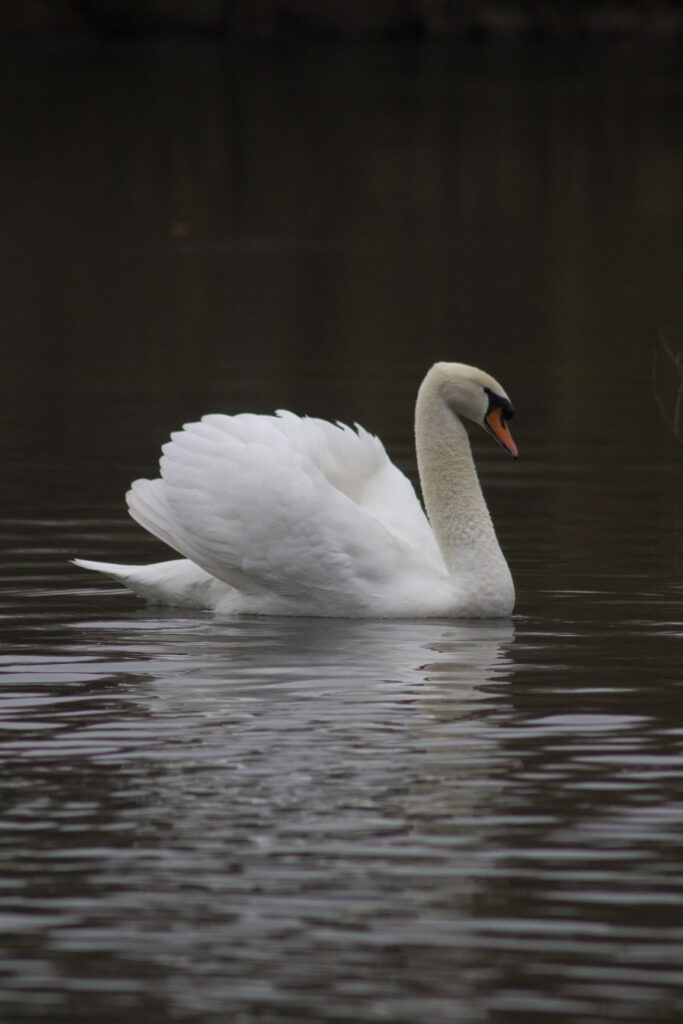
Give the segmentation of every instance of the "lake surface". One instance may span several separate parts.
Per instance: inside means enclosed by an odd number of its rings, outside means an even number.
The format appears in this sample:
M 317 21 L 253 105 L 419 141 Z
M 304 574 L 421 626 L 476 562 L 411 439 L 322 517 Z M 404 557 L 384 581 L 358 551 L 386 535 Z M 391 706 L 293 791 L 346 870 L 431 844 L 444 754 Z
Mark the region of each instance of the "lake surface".
M 683 451 L 673 430 L 680 374 L 662 352 L 680 352 L 681 82 L 674 52 L 649 50 L 309 44 L 246 52 L 169 42 L 163 45 L 16 49 L 3 52 L 2 241 L 2 630 L 0 656 L 0 1019 L 4 1022 L 406 1022 L 558 1024 L 679 1022 L 683 1016 Z M 515 402 L 516 463 L 480 435 L 472 440 L 490 508 L 519 591 L 515 616 L 501 622 L 233 619 L 150 609 L 111 583 L 70 566 L 72 556 L 139 563 L 164 557 L 164 549 L 126 517 L 122 497 L 130 479 L 155 473 L 159 447 L 171 430 L 207 411 L 270 411 L 277 406 L 361 423 L 381 435 L 398 464 L 415 479 L 411 432 L 414 393 L 429 363 L 443 358 L 478 363 L 501 380 Z

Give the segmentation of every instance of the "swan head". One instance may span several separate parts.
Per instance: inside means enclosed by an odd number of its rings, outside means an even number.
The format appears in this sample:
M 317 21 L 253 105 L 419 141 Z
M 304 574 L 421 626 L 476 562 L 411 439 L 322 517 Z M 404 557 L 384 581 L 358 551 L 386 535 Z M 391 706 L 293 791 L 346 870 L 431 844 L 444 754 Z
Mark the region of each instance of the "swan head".
M 487 373 L 469 365 L 457 363 L 440 362 L 434 365 L 428 375 L 429 379 L 433 374 L 444 402 L 457 416 L 466 418 L 480 425 L 498 441 L 513 458 L 517 457 L 518 451 L 510 433 L 509 420 L 515 415 L 512 403 L 501 385 Z

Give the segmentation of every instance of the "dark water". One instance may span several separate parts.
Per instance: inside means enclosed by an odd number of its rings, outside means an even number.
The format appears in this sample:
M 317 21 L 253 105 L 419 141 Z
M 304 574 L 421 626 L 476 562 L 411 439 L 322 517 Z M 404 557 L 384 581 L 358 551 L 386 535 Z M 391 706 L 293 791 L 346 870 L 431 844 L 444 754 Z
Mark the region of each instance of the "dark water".
M 675 437 L 676 362 L 652 381 L 652 358 L 662 336 L 676 349 L 681 225 L 680 75 L 669 52 L 321 45 L 239 54 L 202 47 L 112 47 L 106 50 L 3 53 L 1 254 L 3 598 L 0 805 L 0 1020 L 17 1021 L 521 1022 L 678 1022 L 683 1016 L 683 453 Z M 67 563 L 72 555 L 139 562 L 162 556 L 162 548 L 124 516 L 122 495 L 132 477 L 153 473 L 160 444 L 173 427 L 204 412 L 281 407 L 358 421 L 381 434 L 399 464 L 414 475 L 411 428 L 413 394 L 427 365 L 443 357 L 478 363 L 501 379 L 517 404 L 518 463 L 474 438 L 486 494 L 519 590 L 511 622 L 234 620 L 160 612 Z

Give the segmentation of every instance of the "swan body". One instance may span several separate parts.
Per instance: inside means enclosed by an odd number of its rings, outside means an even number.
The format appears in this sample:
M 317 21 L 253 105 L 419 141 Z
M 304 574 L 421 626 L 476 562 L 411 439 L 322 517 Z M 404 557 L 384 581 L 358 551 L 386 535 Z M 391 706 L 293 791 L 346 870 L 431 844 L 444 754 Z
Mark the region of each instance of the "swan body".
M 149 602 L 209 610 L 219 615 L 250 614 L 368 617 L 503 617 L 513 612 L 514 588 L 510 572 L 499 546 L 476 474 L 463 417 L 484 425 L 514 457 L 517 453 L 506 423 L 514 412 L 506 393 L 491 376 L 465 364 L 437 363 L 430 369 L 418 392 L 415 425 L 417 457 L 427 517 L 410 482 L 388 457 L 380 440 L 363 430 L 281 411 L 274 416 L 212 414 L 179 430 L 163 448 L 159 479 L 134 481 L 127 495 L 128 510 L 136 521 L 184 557 L 145 566 L 127 566 L 76 559 L 78 566 L 107 573 Z

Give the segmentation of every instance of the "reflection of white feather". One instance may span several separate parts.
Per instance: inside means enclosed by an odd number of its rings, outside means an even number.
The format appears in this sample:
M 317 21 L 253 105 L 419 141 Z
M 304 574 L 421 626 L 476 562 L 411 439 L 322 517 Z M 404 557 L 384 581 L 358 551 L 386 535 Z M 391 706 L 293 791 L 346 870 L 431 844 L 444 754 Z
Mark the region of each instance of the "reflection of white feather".
M 163 449 L 160 479 L 134 481 L 127 497 L 130 513 L 142 525 L 185 558 L 140 568 L 79 561 L 81 567 L 105 571 L 147 599 L 161 603 L 208 608 L 222 614 L 241 613 L 344 616 L 497 616 L 509 614 L 515 597 L 509 570 L 500 550 L 474 469 L 468 440 L 459 415 L 488 426 L 510 452 L 517 453 L 501 411 L 511 415 L 511 405 L 500 385 L 483 372 L 456 363 L 433 366 L 419 392 L 416 425 L 421 478 L 432 522 L 428 522 L 410 482 L 389 459 L 380 441 L 363 430 L 280 412 L 277 416 L 209 415 L 177 432 Z
M 673 431 L 679 441 L 683 441 L 683 352 L 679 346 L 674 345 L 671 339 L 661 336 L 659 345 L 655 347 L 653 363 L 653 390 L 655 399 L 662 415 Z

